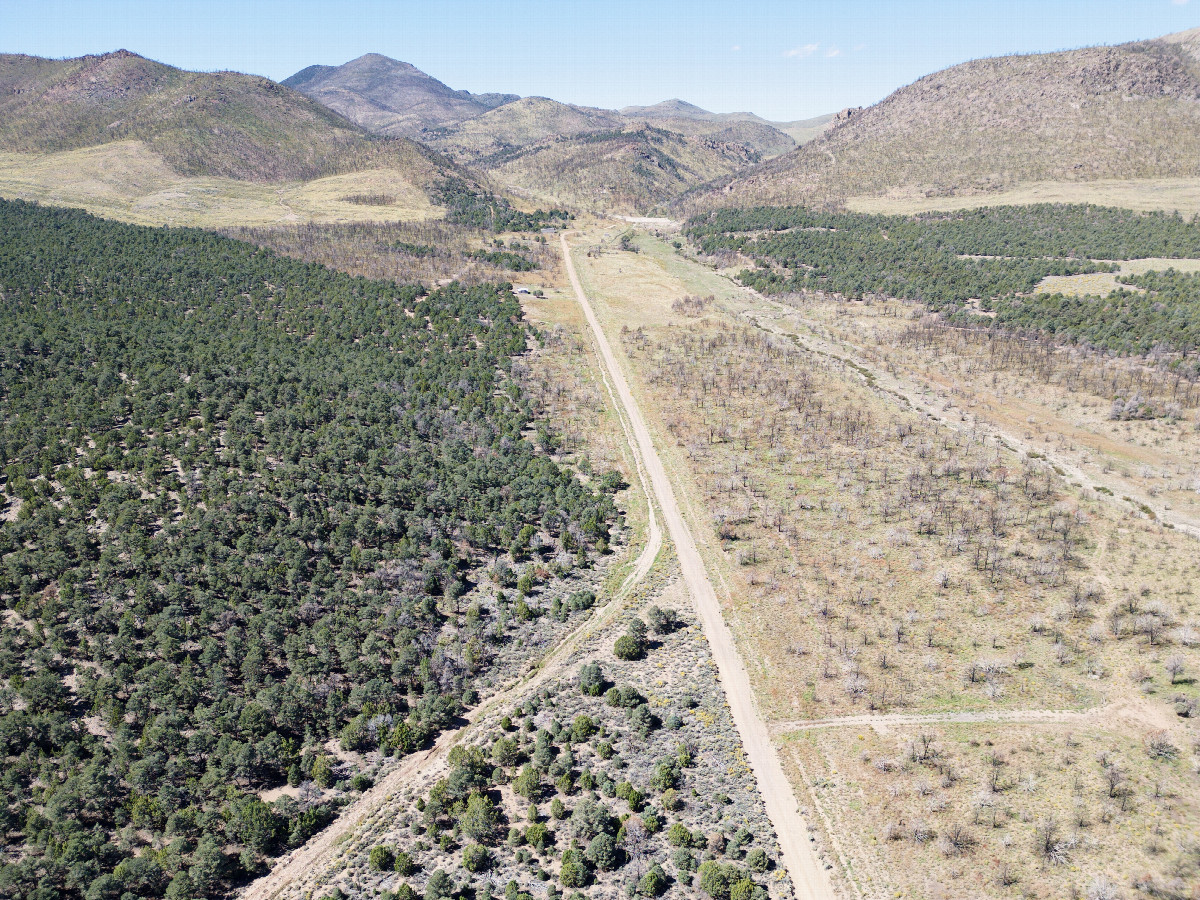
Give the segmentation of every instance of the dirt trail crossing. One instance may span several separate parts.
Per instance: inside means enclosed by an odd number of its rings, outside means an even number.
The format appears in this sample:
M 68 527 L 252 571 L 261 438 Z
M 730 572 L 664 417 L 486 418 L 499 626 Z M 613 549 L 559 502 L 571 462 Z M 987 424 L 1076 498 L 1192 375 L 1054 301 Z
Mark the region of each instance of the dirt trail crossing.
M 732 714 L 780 844 L 783 859 L 800 900 L 831 900 L 836 896 L 829 879 L 809 840 L 807 829 L 764 722 L 753 699 L 748 674 L 738 654 L 698 549 L 678 506 L 673 489 L 638 406 L 576 273 L 565 232 L 560 239 L 567 272 L 634 434 L 635 441 L 678 556 L 684 578 L 708 640 Z
M 808 730 L 845 727 L 870 728 L 883 732 L 894 726 L 954 723 L 990 723 L 1003 724 L 1074 723 L 1083 726 L 1124 727 L 1137 731 L 1173 729 L 1179 721 L 1169 707 L 1138 698 L 1133 698 L 1082 710 L 1010 709 L 933 713 L 866 714 L 827 718 L 777 722 L 770 725 L 772 734 L 785 734 Z

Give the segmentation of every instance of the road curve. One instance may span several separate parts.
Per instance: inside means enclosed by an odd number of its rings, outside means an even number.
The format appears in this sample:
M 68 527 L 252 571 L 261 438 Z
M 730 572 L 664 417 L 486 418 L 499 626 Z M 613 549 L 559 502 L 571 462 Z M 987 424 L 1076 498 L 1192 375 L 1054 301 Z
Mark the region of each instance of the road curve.
M 745 751 L 778 838 L 783 859 L 794 886 L 798 900 L 831 900 L 836 896 L 827 874 L 812 848 L 805 823 L 797 807 L 795 795 L 783 771 L 765 723 L 757 710 L 747 673 L 722 614 L 721 607 L 687 523 L 681 514 L 670 482 L 635 399 L 578 278 L 565 232 L 560 238 L 567 274 L 593 334 L 602 358 L 627 417 L 652 488 L 678 556 L 682 573 L 712 652 Z

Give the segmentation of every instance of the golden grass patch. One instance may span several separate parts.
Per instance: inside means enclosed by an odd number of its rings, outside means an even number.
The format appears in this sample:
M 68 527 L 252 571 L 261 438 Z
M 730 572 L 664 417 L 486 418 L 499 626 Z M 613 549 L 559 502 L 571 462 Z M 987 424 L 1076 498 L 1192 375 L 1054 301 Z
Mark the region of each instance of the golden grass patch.
M 187 177 L 176 174 L 140 141 L 121 141 L 95 147 L 50 154 L 0 153 L 0 196 L 84 209 L 101 216 L 139 224 L 206 227 L 251 226 L 312 222 L 407 221 L 440 216 L 441 210 L 431 204 L 422 188 L 399 170 L 379 169 L 326 177 L 307 182 L 267 184 L 216 177 Z M 384 206 L 359 205 L 343 199 L 355 195 L 380 194 L 395 200 Z

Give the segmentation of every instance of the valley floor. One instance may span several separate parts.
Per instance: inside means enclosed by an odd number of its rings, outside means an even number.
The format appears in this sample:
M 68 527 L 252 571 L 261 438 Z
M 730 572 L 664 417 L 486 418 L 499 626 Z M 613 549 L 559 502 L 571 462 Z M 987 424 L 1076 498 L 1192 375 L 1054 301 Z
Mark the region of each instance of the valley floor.
M 1018 884 L 1032 896 L 1085 890 L 1104 878 L 1156 891 L 1193 875 L 1188 839 L 1200 823 L 1195 764 L 1197 737 L 1183 709 L 1196 693 L 1194 681 L 1164 676 L 1163 665 L 1199 666 L 1195 640 L 1193 508 L 1148 494 L 1134 477 L 1094 459 L 1085 469 L 1000 419 L 917 381 L 918 368 L 879 348 L 878 319 L 859 321 L 831 305 L 784 306 L 741 288 L 649 235 L 637 239 L 638 254 L 617 250 L 618 230 L 592 230 L 575 241 L 579 278 L 645 420 L 753 687 L 753 704 L 767 722 L 795 794 L 836 865 L 836 890 L 845 897 L 1006 897 Z M 905 447 L 932 440 L 979 447 L 1002 467 L 1041 465 L 1061 508 L 1077 510 L 1084 529 L 1066 579 L 1083 581 L 1101 604 L 1123 597 L 1168 622 L 1169 645 L 1137 640 L 1120 610 L 1071 613 L 1055 601 L 1062 587 L 1034 587 L 1000 571 L 979 579 L 958 555 L 880 521 L 866 497 L 917 461 L 886 450 L 887 433 L 915 429 Z M 868 429 L 836 458 L 837 438 L 812 432 L 800 442 L 789 438 L 791 385 L 810 379 L 838 417 L 862 416 Z M 970 677 L 972 652 L 991 657 L 998 675 Z M 1032 533 L 1014 546 L 1014 561 L 1039 552 Z M 913 750 L 922 739 L 932 748 L 927 757 Z M 1101 760 L 1078 772 L 1081 759 Z

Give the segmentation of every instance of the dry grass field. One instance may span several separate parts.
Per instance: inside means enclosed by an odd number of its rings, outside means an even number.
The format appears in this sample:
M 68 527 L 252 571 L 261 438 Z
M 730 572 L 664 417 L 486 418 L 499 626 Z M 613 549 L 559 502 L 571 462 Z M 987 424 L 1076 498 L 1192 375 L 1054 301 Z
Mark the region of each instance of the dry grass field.
M 926 212 L 977 208 L 987 206 L 1022 205 L 1041 203 L 1087 203 L 1145 211 L 1177 211 L 1188 217 L 1200 213 L 1200 179 L 1189 177 L 1172 178 L 1104 179 L 1092 181 L 1041 181 L 1025 183 L 1004 190 L 964 193 L 953 196 L 929 196 L 917 189 L 897 189 L 882 195 L 867 195 L 848 197 L 845 202 L 846 207 L 855 212 L 904 215 Z
M 308 222 L 409 221 L 440 216 L 441 210 L 431 205 L 422 185 L 400 170 L 380 169 L 325 177 L 306 182 L 264 183 L 209 176 L 188 177 L 178 174 L 140 141 L 121 141 L 83 149 L 46 154 L 0 152 L 0 197 L 82 208 L 100 216 L 138 224 L 188 226 L 214 228 L 304 223 Z M 358 205 L 344 198 L 356 195 L 385 195 L 393 202 L 379 206 Z
M 1200 529 L 1200 394 L 1162 365 L 1149 361 L 1106 358 L 1075 347 L 1048 352 L 1015 341 L 991 340 L 942 327 L 915 306 L 892 301 L 868 303 L 807 299 L 792 301 L 799 313 L 794 325 L 809 341 L 853 357 L 876 372 L 879 380 L 941 416 L 970 419 L 1027 453 L 1039 454 L 1081 484 L 1109 497 L 1126 498 L 1128 507 L 1152 510 L 1158 518 L 1182 528 Z M 1127 417 L 1114 412 L 1114 397 L 1139 397 L 1146 403 L 1147 417 Z M 1163 265 L 1147 260 L 1121 262 L 1122 271 L 1136 272 Z M 1195 261 L 1169 261 L 1180 269 L 1196 265 Z
M 1123 894 L 1141 887 L 1171 897 L 1197 877 L 1191 845 L 1198 812 L 1196 706 L 1200 653 L 1196 541 L 1108 487 L 1099 491 L 1047 455 L 1062 442 L 1044 420 L 1024 421 L 1018 440 L 987 424 L 979 399 L 959 393 L 957 369 L 941 388 L 909 382 L 895 345 L 911 322 L 899 310 L 862 304 L 786 307 L 764 301 L 650 238 L 638 239 L 639 254 L 617 251 L 617 230 L 587 235 L 575 259 L 598 314 L 624 357 L 711 570 L 728 590 L 726 613 L 755 683 L 759 703 L 792 759 L 798 798 L 807 806 L 815 797 L 850 896 L 1084 896 L 1100 877 L 1112 878 Z M 1159 504 L 1193 497 L 1194 419 L 1111 424 L 1122 445 L 1182 455 L 1165 478 L 1130 468 L 1130 490 L 1156 477 Z M 906 744 L 923 728 L 932 731 L 940 759 L 955 770 L 934 813 L 920 780 L 942 784 L 937 762 L 907 758 Z M 1020 391 L 1053 409 L 1055 401 L 1033 373 L 1013 369 L 1004 396 Z M 928 838 L 881 836 L 891 817 L 909 824 L 919 806 L 930 825 Z M 913 347 L 904 356 L 975 372 L 979 361 Z M 1095 789 L 1114 764 L 1123 773 L 1110 814 Z M 1091 402 L 1097 427 L 1112 403 L 1087 398 L 1076 384 L 1078 411 Z M 1055 819 L 1046 854 L 1032 844 L 1038 827 Z M 843 718 L 844 725 L 812 730 L 805 722 Z M 1070 820 L 1079 793 L 1088 825 Z M 999 825 L 979 824 L 1000 803 Z M 973 811 L 983 789 L 998 796 Z

